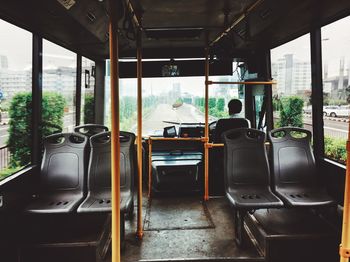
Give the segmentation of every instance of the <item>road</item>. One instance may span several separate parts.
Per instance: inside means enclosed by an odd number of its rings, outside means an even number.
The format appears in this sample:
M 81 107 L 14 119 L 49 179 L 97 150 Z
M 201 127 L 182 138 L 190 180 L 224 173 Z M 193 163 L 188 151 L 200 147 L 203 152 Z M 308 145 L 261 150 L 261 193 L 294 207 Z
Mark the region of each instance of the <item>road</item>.
M 167 121 L 183 123 L 204 123 L 204 117 L 203 113 L 198 110 L 193 106 L 188 104 L 184 104 L 180 107 L 174 110 L 171 105 L 165 104 L 159 104 L 155 110 L 147 117 L 143 121 L 143 134 L 146 135 L 161 135 L 163 132 L 163 128 L 167 126 L 171 126 L 172 124 L 162 122 Z
M 340 121 L 344 119 L 336 118 L 325 118 L 323 119 L 324 123 L 324 131 L 326 136 L 327 136 L 346 139 L 348 135 L 348 123 L 343 121 Z M 304 124 L 305 128 L 311 127 L 312 125 L 312 119 L 310 115 L 306 116 L 305 114 L 304 117 Z

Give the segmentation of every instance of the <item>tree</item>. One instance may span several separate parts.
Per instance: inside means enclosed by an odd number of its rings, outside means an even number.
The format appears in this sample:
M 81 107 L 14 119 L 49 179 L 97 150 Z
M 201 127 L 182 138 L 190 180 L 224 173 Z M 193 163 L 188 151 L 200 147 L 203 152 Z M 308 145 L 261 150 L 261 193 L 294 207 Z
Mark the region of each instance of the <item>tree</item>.
M 218 98 L 216 105 L 217 111 L 220 112 L 224 112 L 225 106 L 225 99 L 223 98 Z
M 304 102 L 302 98 L 294 96 L 290 96 L 292 97 L 288 97 L 281 99 L 281 101 L 282 107 L 280 113 L 280 123 L 279 123 L 281 127 L 285 126 L 302 127 L 303 127 L 303 108 Z
M 88 94 L 85 96 L 84 113 L 84 122 L 85 124 L 90 123 L 94 123 L 94 96 L 90 94 Z
M 22 92 L 24 93 L 19 93 L 12 98 L 9 110 L 10 121 L 9 124 L 9 138 L 7 143 L 11 154 L 10 167 L 18 167 L 26 165 L 31 162 L 31 146 L 32 138 L 31 134 L 32 124 L 32 94 L 28 92 Z M 64 97 L 62 95 L 55 93 L 49 92 L 43 94 L 42 103 L 42 136 L 47 136 L 58 130 L 62 130 L 65 101 Z

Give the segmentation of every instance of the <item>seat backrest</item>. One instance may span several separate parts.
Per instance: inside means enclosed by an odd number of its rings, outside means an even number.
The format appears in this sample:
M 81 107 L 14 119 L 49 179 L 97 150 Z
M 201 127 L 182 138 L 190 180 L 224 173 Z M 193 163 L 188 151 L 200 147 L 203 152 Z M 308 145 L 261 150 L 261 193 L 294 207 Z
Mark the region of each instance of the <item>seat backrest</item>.
M 87 163 L 87 153 L 88 137 L 75 133 L 61 133 L 48 136 L 44 139 L 44 151 L 40 176 L 42 191 L 46 192 L 61 191 L 77 191 L 83 193 L 85 188 L 86 179 L 85 178 Z
M 245 128 L 226 131 L 228 132 L 223 133 L 224 149 L 224 167 L 225 185 L 226 191 L 233 189 L 238 186 L 254 186 L 269 185 L 270 179 L 270 174 L 267 157 L 265 146 L 265 139 L 266 137 L 264 132 L 253 129 Z
M 107 132 L 108 131 L 108 127 L 102 125 L 96 124 L 83 124 L 85 125 L 81 125 L 74 128 L 74 132 L 82 134 L 87 136 L 90 137 L 93 135 L 103 132 Z
M 90 157 L 88 177 L 88 187 L 89 191 L 93 192 L 110 191 L 111 187 L 111 145 L 110 132 L 104 132 L 92 136 L 90 139 L 91 152 Z M 125 132 L 120 132 L 120 182 L 121 190 L 124 191 L 133 190 L 134 180 L 134 148 L 135 136 L 133 133 Z
M 214 134 L 213 141 L 215 143 L 222 143 L 222 134 L 227 131 L 232 129 L 243 128 L 249 128 L 249 123 L 247 119 L 243 118 L 229 118 L 227 119 L 219 119 L 217 122 Z
M 317 184 L 318 179 L 316 179 L 316 168 L 314 156 L 311 147 L 311 132 L 305 129 L 290 127 L 285 127 L 276 129 L 269 132 L 269 139 L 271 143 L 272 162 L 274 177 L 274 183 L 275 187 L 283 187 L 283 185 L 301 185 L 305 186 Z

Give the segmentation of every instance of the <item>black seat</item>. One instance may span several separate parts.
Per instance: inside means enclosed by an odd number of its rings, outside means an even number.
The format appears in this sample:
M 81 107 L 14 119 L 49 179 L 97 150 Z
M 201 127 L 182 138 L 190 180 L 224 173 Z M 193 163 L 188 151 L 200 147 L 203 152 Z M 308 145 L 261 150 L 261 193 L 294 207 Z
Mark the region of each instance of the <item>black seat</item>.
M 282 201 L 271 192 L 270 187 L 270 172 L 268 164 L 265 146 L 265 133 L 254 129 L 242 128 L 228 131 L 223 134 L 224 146 L 224 167 L 226 195 L 229 200 L 235 208 L 244 209 L 253 209 L 279 207 L 283 205 Z
M 273 130 L 269 134 L 269 140 L 271 141 L 272 163 L 274 174 L 274 190 L 279 197 L 289 206 L 319 206 L 330 205 L 335 202 L 327 193 L 325 186 L 322 185 L 320 177 L 318 176 L 314 157 L 310 144 L 311 138 L 311 132 L 305 129 L 289 127 L 285 127 Z
M 87 197 L 79 207 L 77 212 L 111 212 L 111 147 L 110 132 L 106 132 L 94 135 L 90 139 L 91 152 L 88 173 L 88 193 Z M 135 135 L 132 133 L 124 132 L 120 132 L 120 175 L 121 197 L 120 208 L 122 213 L 133 211 L 134 170 L 133 163 Z
M 27 212 L 34 213 L 69 213 L 75 210 L 84 198 L 85 186 L 86 181 L 85 177 L 86 165 L 87 161 L 86 158 L 88 138 L 80 134 L 72 133 L 62 133 L 49 136 L 44 139 L 44 152 L 40 177 L 40 188 L 38 193 L 33 201 L 26 209 Z
M 209 162 L 211 180 L 210 185 L 210 195 L 225 195 L 224 178 L 224 164 L 223 160 L 224 156 L 223 148 L 215 147 L 210 150 L 210 164 Z M 219 119 L 216 124 L 216 127 L 212 135 L 212 141 L 215 143 L 223 143 L 221 136 L 225 132 L 229 130 L 240 128 L 249 128 L 249 121 L 244 118 L 230 118 L 228 119 Z
M 222 138 L 222 134 L 227 131 L 230 130 L 240 128 L 249 128 L 250 125 L 248 120 L 244 118 L 229 118 L 225 119 L 220 119 L 217 121 L 213 137 L 213 142 L 216 143 L 223 143 Z
M 267 208 L 275 208 L 282 207 L 283 203 L 278 197 L 274 195 L 270 189 L 270 173 L 265 146 L 265 133 L 254 129 L 242 128 L 228 131 L 223 133 L 224 149 L 224 170 L 226 197 L 234 208 L 235 212 L 235 225 L 236 241 L 240 246 L 242 243 L 243 219 L 247 212 L 253 210 Z
M 90 137 L 93 135 L 103 132 L 107 132 L 108 131 L 108 127 L 102 125 L 96 124 L 83 124 L 85 125 L 81 125 L 74 128 L 74 132 L 82 134 L 87 136 Z

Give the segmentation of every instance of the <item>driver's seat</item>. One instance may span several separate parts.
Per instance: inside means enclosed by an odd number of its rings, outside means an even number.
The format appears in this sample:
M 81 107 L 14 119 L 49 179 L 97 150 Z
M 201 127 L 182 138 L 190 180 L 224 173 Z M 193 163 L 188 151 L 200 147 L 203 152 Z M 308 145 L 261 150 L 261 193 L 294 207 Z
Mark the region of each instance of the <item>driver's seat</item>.
M 245 118 L 228 118 L 226 119 L 219 119 L 216 124 L 216 127 L 214 132 L 213 141 L 215 143 L 223 143 L 222 137 L 221 137 L 223 133 L 229 130 L 240 128 L 249 128 L 250 125 L 249 121 Z

